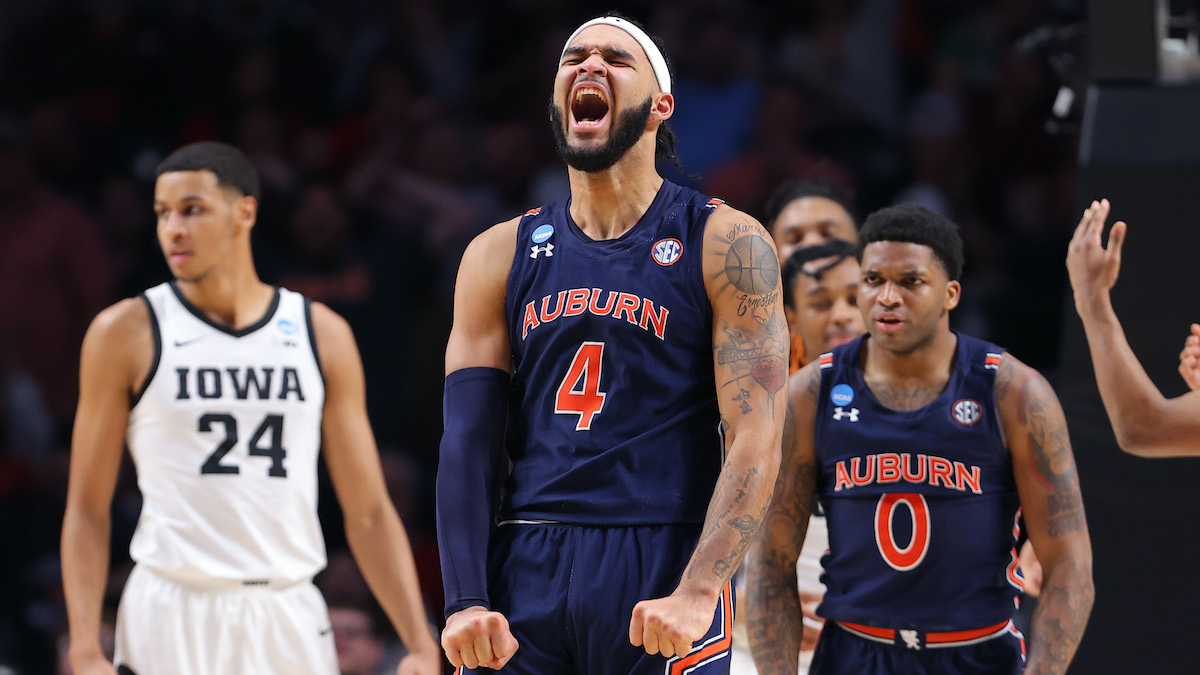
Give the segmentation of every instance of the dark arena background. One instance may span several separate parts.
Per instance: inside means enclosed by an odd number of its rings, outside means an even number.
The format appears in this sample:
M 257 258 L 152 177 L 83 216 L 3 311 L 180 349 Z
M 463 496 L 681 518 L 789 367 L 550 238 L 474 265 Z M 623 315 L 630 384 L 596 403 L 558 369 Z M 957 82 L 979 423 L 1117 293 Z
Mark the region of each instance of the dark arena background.
M 1099 401 L 1083 333 L 1065 280 L 1066 243 L 1086 203 L 1106 196 L 1131 229 L 1114 302 L 1135 351 L 1165 394 L 1186 391 L 1175 369 L 1189 322 L 1200 321 L 1195 273 L 1200 232 L 1194 195 L 1200 183 L 1200 64 L 1196 1 L 1186 0 L 652 0 L 590 4 L 560 0 L 0 0 L 0 673 L 69 673 L 58 553 L 81 335 L 100 308 L 167 279 L 151 208 L 154 167 L 169 151 L 187 142 L 214 138 L 238 145 L 253 159 L 266 186 L 254 243 L 262 278 L 325 302 L 352 323 L 364 357 L 370 410 L 392 496 L 410 531 L 432 627 L 439 630 L 442 603 L 432 509 L 440 426 L 442 364 L 457 262 L 468 241 L 487 226 L 564 195 L 568 185 L 547 124 L 546 103 L 562 43 L 578 23 L 615 7 L 643 21 L 664 42 L 676 76 L 674 129 L 686 175 L 664 165 L 664 175 L 712 194 L 757 217 L 779 181 L 817 176 L 842 185 L 863 213 L 901 201 L 917 201 L 959 223 L 967 246 L 963 303 L 953 316 L 954 327 L 1002 345 L 1047 375 L 1064 399 L 1095 547 L 1096 607 L 1071 673 L 1196 673 L 1192 637 L 1200 633 L 1200 510 L 1194 497 L 1200 473 L 1197 460 L 1148 461 L 1120 453 Z M 324 478 L 320 502 L 331 565 L 317 580 L 327 598 L 378 615 L 347 549 L 333 492 Z M 109 609 L 113 611 L 130 564 L 127 549 L 140 506 L 132 466 L 126 465 L 115 496 Z M 383 634 L 385 652 L 396 648 L 395 636 Z

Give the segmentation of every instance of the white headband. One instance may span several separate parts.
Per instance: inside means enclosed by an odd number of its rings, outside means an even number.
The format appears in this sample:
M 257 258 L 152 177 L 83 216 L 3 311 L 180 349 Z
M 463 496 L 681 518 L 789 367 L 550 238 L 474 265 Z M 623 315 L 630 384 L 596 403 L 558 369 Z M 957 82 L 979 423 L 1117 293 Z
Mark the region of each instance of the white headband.
M 565 44 L 560 58 L 565 55 L 566 50 L 580 33 L 587 28 L 596 25 L 608 25 L 616 27 L 626 32 L 639 43 L 646 53 L 657 79 L 661 91 L 665 93 L 671 93 L 671 80 L 666 61 L 663 55 L 648 35 L 636 25 L 618 17 L 606 16 L 593 19 L 584 23 L 572 33 Z

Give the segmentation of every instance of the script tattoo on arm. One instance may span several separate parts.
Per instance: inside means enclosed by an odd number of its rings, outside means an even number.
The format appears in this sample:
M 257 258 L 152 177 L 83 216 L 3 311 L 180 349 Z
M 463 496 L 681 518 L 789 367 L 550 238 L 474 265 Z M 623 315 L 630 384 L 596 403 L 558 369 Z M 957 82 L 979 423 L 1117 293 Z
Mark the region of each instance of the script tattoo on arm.
M 790 342 L 786 321 L 778 309 L 780 294 L 780 272 L 776 252 L 764 237 L 766 233 L 758 225 L 734 224 L 716 248 L 715 255 L 723 255 L 723 263 L 713 279 L 718 282 L 717 297 L 730 298 L 736 305 L 736 318 L 750 318 L 750 322 L 723 321 L 720 325 L 720 336 L 714 343 L 717 365 L 726 367 L 729 376 L 718 382 L 721 395 L 736 403 L 743 415 L 754 411 L 752 389 L 756 387 L 765 390 L 768 396 L 768 416 L 773 414 L 775 396 L 787 383 L 787 359 Z

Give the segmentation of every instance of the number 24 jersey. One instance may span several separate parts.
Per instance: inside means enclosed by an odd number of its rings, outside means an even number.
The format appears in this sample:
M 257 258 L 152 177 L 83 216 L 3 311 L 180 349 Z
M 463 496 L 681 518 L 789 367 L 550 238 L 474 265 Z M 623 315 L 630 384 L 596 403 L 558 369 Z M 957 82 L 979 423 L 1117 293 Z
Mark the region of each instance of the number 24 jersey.
M 308 300 L 296 293 L 280 288 L 261 321 L 238 331 L 214 323 L 185 298 L 173 282 L 148 289 L 143 296 L 150 313 L 156 347 L 154 364 L 143 389 L 132 404 L 126 435 L 144 502 L 130 550 L 134 561 L 179 581 L 295 582 L 308 579 L 325 566 L 326 553 L 317 515 L 317 469 L 325 391 L 312 331 Z

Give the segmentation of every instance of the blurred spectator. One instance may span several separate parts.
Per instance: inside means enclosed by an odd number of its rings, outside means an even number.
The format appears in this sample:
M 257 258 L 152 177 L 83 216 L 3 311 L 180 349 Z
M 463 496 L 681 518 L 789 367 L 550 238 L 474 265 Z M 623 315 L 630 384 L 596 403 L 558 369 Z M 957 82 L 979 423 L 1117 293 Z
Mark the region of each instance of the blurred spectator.
M 348 553 L 340 552 L 330 556 L 329 565 L 314 581 L 326 598 L 342 675 L 390 675 L 396 672 L 397 663 L 407 654 L 403 644 L 389 631 L 380 628 L 388 625 L 388 621 L 371 594 L 352 557 Z
M 111 290 L 111 265 L 94 222 L 79 206 L 48 188 L 36 174 L 26 135 L 17 118 L 0 117 L 0 354 L 11 353 L 33 377 L 53 418 L 64 428 L 71 418 L 78 385 L 76 353 L 90 319 L 109 301 Z
M 744 35 L 743 11 L 736 2 L 708 0 L 690 6 L 682 52 L 667 55 L 673 60 L 673 93 L 677 102 L 675 113 L 668 123 L 678 138 L 678 154 L 685 171 L 703 177 L 710 169 L 742 152 L 751 140 L 752 124 L 762 97 L 762 84 L 750 70 L 750 62 L 743 45 Z M 734 207 L 745 208 L 735 202 Z
M 834 182 L 845 184 L 849 182 L 848 172 L 834 161 L 810 150 L 804 144 L 806 122 L 804 104 L 798 91 L 788 86 L 776 86 L 767 94 L 760 110 L 753 145 L 747 152 L 717 166 L 703 183 L 703 189 L 708 193 L 728 201 L 733 207 L 761 217 L 763 207 L 775 186 L 785 181 L 808 178 L 819 175 Z
M 361 250 L 354 239 L 350 217 L 336 189 L 330 184 L 314 183 L 300 192 L 289 220 L 290 265 L 279 281 L 280 285 L 328 305 L 354 326 L 361 325 L 373 291 L 373 280 Z
M 395 664 L 384 665 L 384 644 L 377 633 L 375 621 L 369 612 L 356 603 L 342 603 L 330 601 L 329 614 L 336 649 L 340 675 L 388 675 L 395 672 Z

